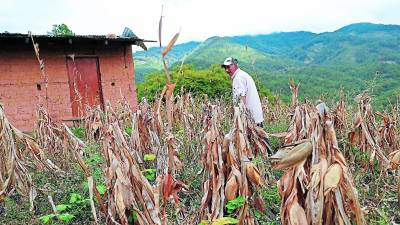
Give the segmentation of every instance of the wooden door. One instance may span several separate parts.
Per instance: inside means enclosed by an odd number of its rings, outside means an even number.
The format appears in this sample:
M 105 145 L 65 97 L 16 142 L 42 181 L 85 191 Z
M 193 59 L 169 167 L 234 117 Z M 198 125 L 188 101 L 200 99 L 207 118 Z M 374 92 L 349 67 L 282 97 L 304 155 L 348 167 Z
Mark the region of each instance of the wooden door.
M 67 57 L 67 63 L 69 82 L 71 103 L 72 109 L 72 115 L 75 117 L 81 117 L 85 115 L 85 111 L 86 105 L 93 107 L 99 105 L 103 108 L 103 98 L 101 88 L 101 82 L 99 69 L 98 58 L 92 57 L 76 57 L 73 59 Z

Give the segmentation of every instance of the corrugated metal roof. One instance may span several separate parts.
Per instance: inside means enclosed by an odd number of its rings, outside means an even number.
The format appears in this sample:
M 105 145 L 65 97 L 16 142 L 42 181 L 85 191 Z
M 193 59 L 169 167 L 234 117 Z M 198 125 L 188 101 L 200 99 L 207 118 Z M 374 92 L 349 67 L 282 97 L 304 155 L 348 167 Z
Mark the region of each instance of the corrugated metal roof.
M 70 40 L 75 41 L 105 41 L 112 42 L 129 43 L 134 45 L 138 43 L 139 42 L 156 42 L 156 41 L 140 39 L 138 38 L 132 38 L 110 35 L 111 36 L 101 35 L 77 35 L 69 36 L 47 35 L 32 35 L 35 41 L 61 41 L 65 40 L 66 41 Z M 30 38 L 30 34 L 13 33 L 9 33 L 5 32 L 7 33 L 0 33 L 0 41 L 3 40 L 10 40 L 15 39 L 13 40 Z

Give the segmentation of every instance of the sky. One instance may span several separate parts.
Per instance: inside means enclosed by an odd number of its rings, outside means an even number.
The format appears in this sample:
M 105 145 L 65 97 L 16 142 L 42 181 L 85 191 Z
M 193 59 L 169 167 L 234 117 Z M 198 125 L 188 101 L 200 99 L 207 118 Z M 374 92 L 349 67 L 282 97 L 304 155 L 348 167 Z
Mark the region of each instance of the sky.
M 31 31 L 35 34 L 45 34 L 52 29 L 52 25 L 64 23 L 76 34 L 85 35 L 89 34 L 104 35 L 111 33 L 120 35 L 125 27 L 130 27 L 138 37 L 149 40 L 158 40 L 158 25 L 162 11 L 163 18 L 162 37 L 162 44 L 166 45 L 176 32 L 181 32 L 177 43 L 192 41 L 201 41 L 214 36 L 231 36 L 249 34 L 266 34 L 274 32 L 301 31 L 309 31 L 317 33 L 333 31 L 352 23 L 367 22 L 386 24 L 400 24 L 400 0 L 231 0 L 227 1 L 223 0 L 109 0 L 65 0 L 0 0 L 0 32 L 23 33 Z M 149 46 L 158 45 L 154 43 Z

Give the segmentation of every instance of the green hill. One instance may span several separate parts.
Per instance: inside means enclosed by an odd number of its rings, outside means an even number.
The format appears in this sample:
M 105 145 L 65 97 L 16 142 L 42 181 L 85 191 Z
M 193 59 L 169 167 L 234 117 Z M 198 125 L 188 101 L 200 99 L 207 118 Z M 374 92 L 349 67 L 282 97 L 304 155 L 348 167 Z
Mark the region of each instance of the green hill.
M 145 75 L 155 71 L 161 69 L 162 64 L 160 51 L 160 47 L 153 47 L 146 51 L 139 51 L 134 53 L 135 70 L 135 74 L 136 82 L 141 83 L 143 80 Z M 172 64 L 182 60 L 185 54 L 189 53 L 201 43 L 198 42 L 190 42 L 174 46 L 173 50 L 167 55 L 167 59 L 170 64 Z
M 300 31 L 298 32 L 288 32 L 274 33 L 266 35 L 255 35 L 235 36 L 230 38 L 233 42 L 256 49 L 262 52 L 285 57 L 289 56 L 287 55 L 296 48 L 300 46 L 316 36 L 317 34 L 310 32 Z
M 266 53 L 250 47 L 236 43 L 230 38 L 213 37 L 208 39 L 202 43 L 188 55 L 186 63 L 194 65 L 198 68 L 206 68 L 213 64 L 219 64 L 228 56 L 234 56 L 239 59 L 241 67 L 245 69 L 251 69 L 259 71 L 281 71 L 292 66 L 297 65 L 296 62 L 274 55 Z
M 400 63 L 400 26 L 396 25 L 382 25 L 366 23 L 359 23 L 350 25 L 342 28 L 334 32 L 323 33 L 318 35 L 291 52 L 289 56 L 290 58 L 301 61 L 306 64 L 331 65 L 344 65 L 355 66 L 366 63 Z
M 262 81 L 272 92 L 281 93 L 285 99 L 291 94 L 288 88 L 288 79 L 292 78 L 301 83 L 300 92 L 300 97 L 307 97 L 312 99 L 321 98 L 335 99 L 338 95 L 338 90 L 342 88 L 347 92 L 350 100 L 356 94 L 365 89 L 369 89 L 375 97 L 375 104 L 386 104 L 388 99 L 394 100 L 400 93 L 400 26 L 365 23 L 350 24 L 336 31 L 317 34 L 303 31 L 274 33 L 266 35 L 223 37 L 212 37 L 201 43 L 191 42 L 175 46 L 172 50 L 169 61 L 171 65 L 179 61 L 187 54 L 186 62 L 200 69 L 208 68 L 212 64 L 221 63 L 225 57 L 232 56 L 238 58 L 241 67 Z M 135 52 L 136 79 L 140 83 L 144 74 L 161 69 L 159 48 L 151 49 L 147 52 Z

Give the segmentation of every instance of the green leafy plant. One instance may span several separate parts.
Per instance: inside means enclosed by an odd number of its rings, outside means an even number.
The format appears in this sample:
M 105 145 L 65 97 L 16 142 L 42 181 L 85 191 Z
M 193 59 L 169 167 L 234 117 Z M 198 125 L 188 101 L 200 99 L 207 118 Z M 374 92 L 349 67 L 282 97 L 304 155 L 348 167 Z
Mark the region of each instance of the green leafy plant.
M 47 223 L 51 220 L 55 219 L 56 218 L 61 221 L 68 222 L 72 221 L 75 217 L 75 216 L 69 213 L 65 213 L 61 214 L 57 214 L 59 215 L 54 214 L 50 214 L 42 216 L 39 218 L 43 223 Z
M 72 134 L 73 133 L 77 138 L 82 139 L 85 137 L 85 130 L 83 128 L 75 126 L 71 127 Z
M 94 165 L 95 165 L 103 161 L 103 157 L 102 159 L 101 155 L 97 154 L 95 154 L 91 155 L 88 159 L 89 160 L 86 160 L 89 164 Z
M 271 213 L 278 214 L 279 212 L 279 208 L 281 200 L 277 189 L 277 186 L 271 186 L 262 190 L 261 195 L 264 201 L 269 203 L 266 206 L 267 210 L 273 212 Z
M 136 213 L 133 209 L 130 209 L 128 215 L 128 220 L 129 224 L 134 224 L 135 221 L 137 221 L 138 217 L 137 211 Z
M 243 206 L 245 202 L 245 198 L 242 196 L 238 196 L 238 197 L 232 200 L 228 201 L 226 205 L 225 206 L 226 208 L 228 213 L 230 214 L 232 213 L 237 209 Z
M 98 190 L 100 194 L 104 194 L 106 192 L 106 188 L 104 184 L 98 184 L 97 186 L 96 184 L 96 189 Z M 83 188 L 85 189 L 89 189 L 89 186 L 87 181 L 84 181 L 83 184 Z
M 221 217 L 223 218 L 219 218 L 211 222 L 210 222 L 206 220 L 202 220 L 198 225 L 221 225 L 232 224 L 236 224 L 240 221 L 236 219 L 231 217 Z
M 107 189 L 106 189 L 105 185 L 101 184 L 99 185 L 96 186 L 96 187 L 99 193 L 102 195 L 106 192 Z
M 74 204 L 72 203 L 77 203 L 79 201 L 83 199 L 83 197 L 79 194 L 75 193 L 71 193 L 70 196 L 70 198 L 69 203 Z
M 89 201 L 89 199 L 87 199 L 83 198 L 80 194 L 75 193 L 71 193 L 69 201 L 70 204 L 77 204 L 88 203 Z
M 54 214 L 49 214 L 47 215 L 41 216 L 39 219 L 44 223 L 48 223 L 49 221 L 55 217 L 57 216 Z
M 258 156 L 252 159 L 252 163 L 257 166 L 258 165 L 263 162 L 262 159 L 262 157 L 260 156 Z
M 273 186 L 269 187 L 262 192 L 262 196 L 265 201 L 266 202 L 270 202 L 275 204 L 279 204 L 280 202 L 280 197 L 276 186 Z
M 144 156 L 144 160 L 147 161 L 154 161 L 156 158 L 155 154 L 145 154 Z
M 62 221 L 68 222 L 72 220 L 74 217 L 75 219 L 75 216 L 71 214 L 67 213 L 63 213 L 63 214 L 58 215 L 58 219 Z
M 68 212 L 65 212 L 75 208 L 79 205 L 83 205 L 89 203 L 90 200 L 88 199 L 83 198 L 80 194 L 76 193 L 71 193 L 70 196 L 69 200 L 69 204 L 59 204 L 55 206 L 56 210 L 57 210 L 57 214 L 53 213 L 41 216 L 39 219 L 41 222 L 46 223 L 50 222 L 52 220 L 57 219 L 61 221 L 68 222 L 72 221 L 75 217 L 76 216 Z
M 71 205 L 63 204 L 58 205 L 56 206 L 56 210 L 59 212 L 65 211 L 67 208 L 71 208 Z
M 125 127 L 125 131 L 130 137 L 132 133 L 132 127 Z
M 156 179 L 156 170 L 154 169 L 144 169 L 142 172 L 143 176 L 144 176 L 148 179 L 146 180 L 153 181 Z
M 382 209 L 378 209 L 379 216 L 380 216 L 378 221 L 376 222 L 380 225 L 385 225 L 390 224 L 390 220 L 387 215 L 387 214 L 383 208 Z

